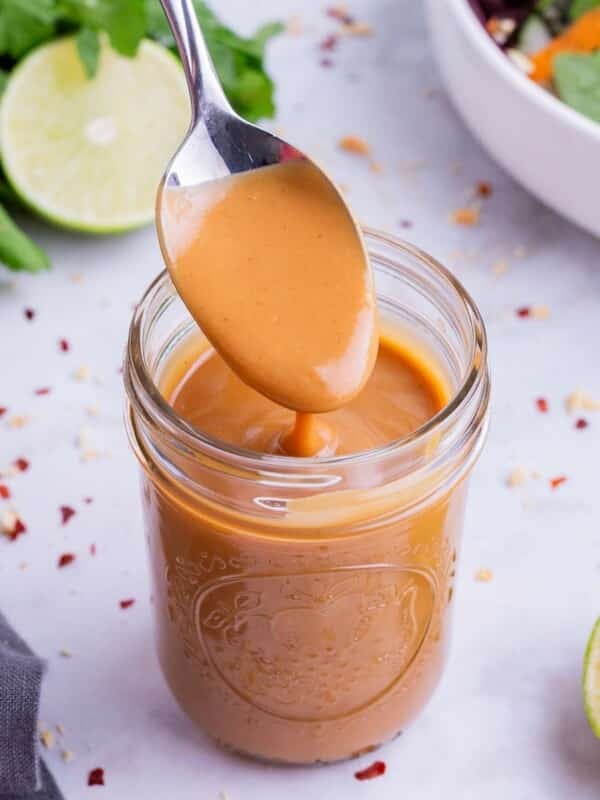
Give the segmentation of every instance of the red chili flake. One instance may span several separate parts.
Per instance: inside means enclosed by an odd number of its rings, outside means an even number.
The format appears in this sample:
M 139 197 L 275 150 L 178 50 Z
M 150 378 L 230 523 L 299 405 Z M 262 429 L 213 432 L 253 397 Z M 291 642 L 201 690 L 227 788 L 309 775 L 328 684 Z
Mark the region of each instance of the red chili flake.
M 52 388 L 48 387 L 41 387 L 43 388 L 36 389 L 34 392 L 35 395 L 40 396 L 46 395 L 50 394 Z
M 589 422 L 584 418 L 580 418 L 576 420 L 575 424 L 575 428 L 579 430 L 585 429 L 589 426 Z
M 477 183 L 476 192 L 479 197 L 486 198 L 492 195 L 492 187 L 490 183 L 486 181 L 481 181 Z
M 136 599 L 130 598 L 122 600 L 119 603 L 120 608 L 124 610 L 129 608 L 134 605 Z
M 368 767 L 355 773 L 355 778 L 358 780 L 369 780 L 380 776 L 384 774 L 386 770 L 386 764 L 382 761 L 376 761 Z
M 526 318 L 530 316 L 531 314 L 531 307 L 527 306 L 517 308 L 516 312 L 517 316 L 521 318 Z
M 331 34 L 321 41 L 319 48 L 324 51 L 331 51 L 335 49 L 338 43 L 338 39 L 336 35 Z
M 61 520 L 62 526 L 66 524 L 76 512 L 73 508 L 69 506 L 64 505 L 60 507 Z
M 354 23 L 355 19 L 341 8 L 337 7 L 331 7 L 326 9 L 326 15 L 329 17 L 341 22 L 346 25 L 350 25 Z
M 11 493 L 9 487 L 3 484 L 0 484 L 0 498 L 4 499 L 8 499 L 11 497 Z
M 92 543 L 90 546 L 90 554 L 91 556 L 95 556 L 97 551 L 95 543 Z
M 58 564 L 58 568 L 62 568 L 72 563 L 75 559 L 75 554 L 69 553 L 64 553 L 59 557 Z
M 321 67 L 325 68 L 329 68 L 333 67 L 334 63 L 330 58 L 322 58 L 319 63 Z
M 33 309 L 28 307 L 24 309 L 24 314 L 25 318 L 29 321 L 33 320 L 36 314 L 36 313 Z
M 24 472 L 28 469 L 30 465 L 28 461 L 24 458 L 20 457 L 15 460 L 13 464 L 19 471 Z
M 7 534 L 9 539 L 12 541 L 17 540 L 18 536 L 24 534 L 27 530 L 25 525 L 20 518 L 17 518 L 15 522 L 14 528 Z
M 93 502 L 93 498 L 91 497 L 84 497 L 83 500 L 85 504 L 90 504 Z
M 89 786 L 96 786 L 94 785 L 105 786 L 104 777 L 104 768 L 94 768 L 89 772 L 87 784 Z
M 5 407 L 0 407 L 0 417 L 1 417 L 6 413 L 8 409 Z
M 70 345 L 68 340 L 64 338 L 60 338 L 62 339 L 59 339 L 59 349 L 63 352 L 68 352 L 70 349 Z
M 535 401 L 537 409 L 542 413 L 547 413 L 549 409 L 549 405 L 547 399 L 543 397 L 539 397 Z
M 557 477 L 550 479 L 549 483 L 552 490 L 556 489 L 567 481 L 567 476 L 557 476 Z

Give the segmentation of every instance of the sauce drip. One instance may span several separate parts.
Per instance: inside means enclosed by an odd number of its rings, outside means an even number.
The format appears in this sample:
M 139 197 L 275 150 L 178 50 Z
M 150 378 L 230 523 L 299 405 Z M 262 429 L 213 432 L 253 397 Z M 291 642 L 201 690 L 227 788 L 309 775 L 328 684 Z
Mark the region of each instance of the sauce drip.
M 383 446 L 413 432 L 438 412 L 448 401 L 450 389 L 440 372 L 421 354 L 393 338 L 382 337 L 374 370 L 363 390 L 344 407 L 318 416 L 309 422 L 309 431 L 301 429 L 306 423 L 306 415 L 300 414 L 296 425 L 294 413 L 274 403 L 242 382 L 207 342 L 204 350 L 185 363 L 179 362 L 179 370 L 175 369 L 167 376 L 161 388 L 166 399 L 178 414 L 211 437 L 244 449 L 277 454 L 300 450 L 299 455 L 345 455 Z M 301 442 L 288 443 L 297 434 Z

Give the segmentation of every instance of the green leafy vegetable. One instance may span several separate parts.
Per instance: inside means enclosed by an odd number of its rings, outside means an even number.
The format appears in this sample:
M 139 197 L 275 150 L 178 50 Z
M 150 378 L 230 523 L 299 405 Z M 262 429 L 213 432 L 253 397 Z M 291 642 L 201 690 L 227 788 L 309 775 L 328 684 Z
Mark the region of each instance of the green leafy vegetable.
M 554 58 L 554 81 L 556 89 L 561 99 L 570 106 L 591 119 L 600 122 L 600 51 L 592 54 L 563 53 Z
M 148 36 L 176 53 L 176 46 L 159 0 L 0 0 L 0 62 L 4 68 L 0 73 L 0 95 L 4 89 L 10 71 L 32 48 L 66 34 L 75 34 L 78 53 L 87 76 L 93 78 L 98 69 L 100 53 L 99 33 L 106 33 L 113 48 L 123 56 L 134 56 L 142 39 Z M 284 29 L 280 23 L 262 26 L 251 38 L 242 37 L 224 25 L 202 0 L 192 0 L 222 85 L 234 108 L 251 122 L 274 114 L 274 84 L 264 68 L 265 48 L 270 39 Z M 49 266 L 48 258 L 17 226 L 0 205 L 0 262 L 14 270 L 41 271 Z M 16 198 L 0 169 L 0 203 L 13 205 Z
M 98 31 L 102 30 L 107 33 L 112 46 L 118 52 L 127 56 L 134 56 L 141 40 L 146 35 L 146 17 L 144 0 L 95 0 L 88 2 L 84 0 L 57 0 L 57 5 L 62 23 L 84 26 Z
M 569 15 L 572 20 L 575 20 L 592 9 L 600 7 L 600 0 L 574 0 L 569 10 Z
M 88 27 L 82 27 L 77 35 L 76 41 L 78 52 L 88 78 L 92 78 L 96 74 L 99 62 L 100 50 L 100 43 L 97 31 Z
M 264 69 L 264 55 L 266 45 L 271 38 L 283 30 L 281 23 L 273 23 L 259 28 L 251 39 L 242 37 L 223 25 L 202 0 L 194 0 L 195 9 L 206 40 L 209 51 L 224 89 L 231 103 L 240 114 L 251 121 L 273 116 L 275 110 L 273 97 L 274 85 Z M 147 26 L 147 34 L 165 46 L 175 51 L 175 43 L 160 4 L 159 0 L 146 0 Z
M 5 54 L 15 60 L 21 57 L 31 49 L 54 35 L 55 29 L 56 9 L 54 0 L 3 0 L 0 6 L 0 53 Z
M 50 265 L 48 257 L 43 250 L 36 245 L 29 237 L 24 234 L 7 213 L 4 207 L 0 205 L 0 261 L 10 269 L 17 271 L 39 272 L 48 269 Z

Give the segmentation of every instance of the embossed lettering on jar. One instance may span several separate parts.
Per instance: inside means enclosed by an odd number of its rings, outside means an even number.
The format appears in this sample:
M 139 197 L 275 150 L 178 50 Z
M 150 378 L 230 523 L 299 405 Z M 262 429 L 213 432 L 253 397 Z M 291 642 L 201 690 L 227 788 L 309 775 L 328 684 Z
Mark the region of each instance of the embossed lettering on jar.
M 201 337 L 165 275 L 153 283 L 139 306 L 131 328 L 125 374 L 128 396 L 127 421 L 131 442 L 142 467 L 143 502 L 154 589 L 159 659 L 169 686 L 184 711 L 215 739 L 230 748 L 275 761 L 300 762 L 328 761 L 349 757 L 392 738 L 417 715 L 432 694 L 443 669 L 468 478 L 485 438 L 489 392 L 485 333 L 479 313 L 465 291 L 439 264 L 413 247 L 376 233 L 367 234 L 382 324 L 432 359 L 449 384 L 452 398 L 443 409 L 414 432 L 389 445 L 354 455 L 316 459 L 295 459 L 243 451 L 210 438 L 179 417 L 163 397 L 173 363 L 193 362 L 202 346 Z

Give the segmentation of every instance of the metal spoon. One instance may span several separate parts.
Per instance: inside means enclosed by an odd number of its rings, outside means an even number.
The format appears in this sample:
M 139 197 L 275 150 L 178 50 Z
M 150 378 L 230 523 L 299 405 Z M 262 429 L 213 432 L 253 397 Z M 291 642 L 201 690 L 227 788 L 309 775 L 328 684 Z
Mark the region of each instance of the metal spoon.
M 163 181 L 163 187 L 197 186 L 201 183 L 295 159 L 307 159 L 304 154 L 280 138 L 242 119 L 231 107 L 220 84 L 197 19 L 192 0 L 160 0 L 177 44 L 186 76 L 192 107 L 192 121 L 185 139 L 167 168 Z M 361 236 L 357 226 L 357 236 Z
M 185 139 L 167 169 L 157 197 L 156 219 L 163 256 L 180 297 L 215 349 L 243 381 L 267 397 L 291 409 L 314 413 L 338 408 L 360 391 L 372 369 L 377 349 L 376 308 L 371 271 L 361 232 L 340 192 L 319 167 L 297 149 L 276 136 L 242 119 L 231 107 L 220 84 L 196 18 L 192 0 L 161 0 L 182 58 L 192 105 L 192 121 Z M 203 221 L 219 216 L 217 209 L 233 201 L 237 216 L 224 215 L 226 227 Z M 235 206 L 235 186 L 255 186 Z M 209 256 L 200 249 L 208 241 L 222 249 L 222 260 L 208 247 Z M 330 301 L 334 287 L 343 307 L 332 313 Z M 306 307 L 311 308 L 311 320 L 303 315 Z M 261 168 L 265 176 L 247 174 Z M 266 206 L 259 198 L 268 196 Z

